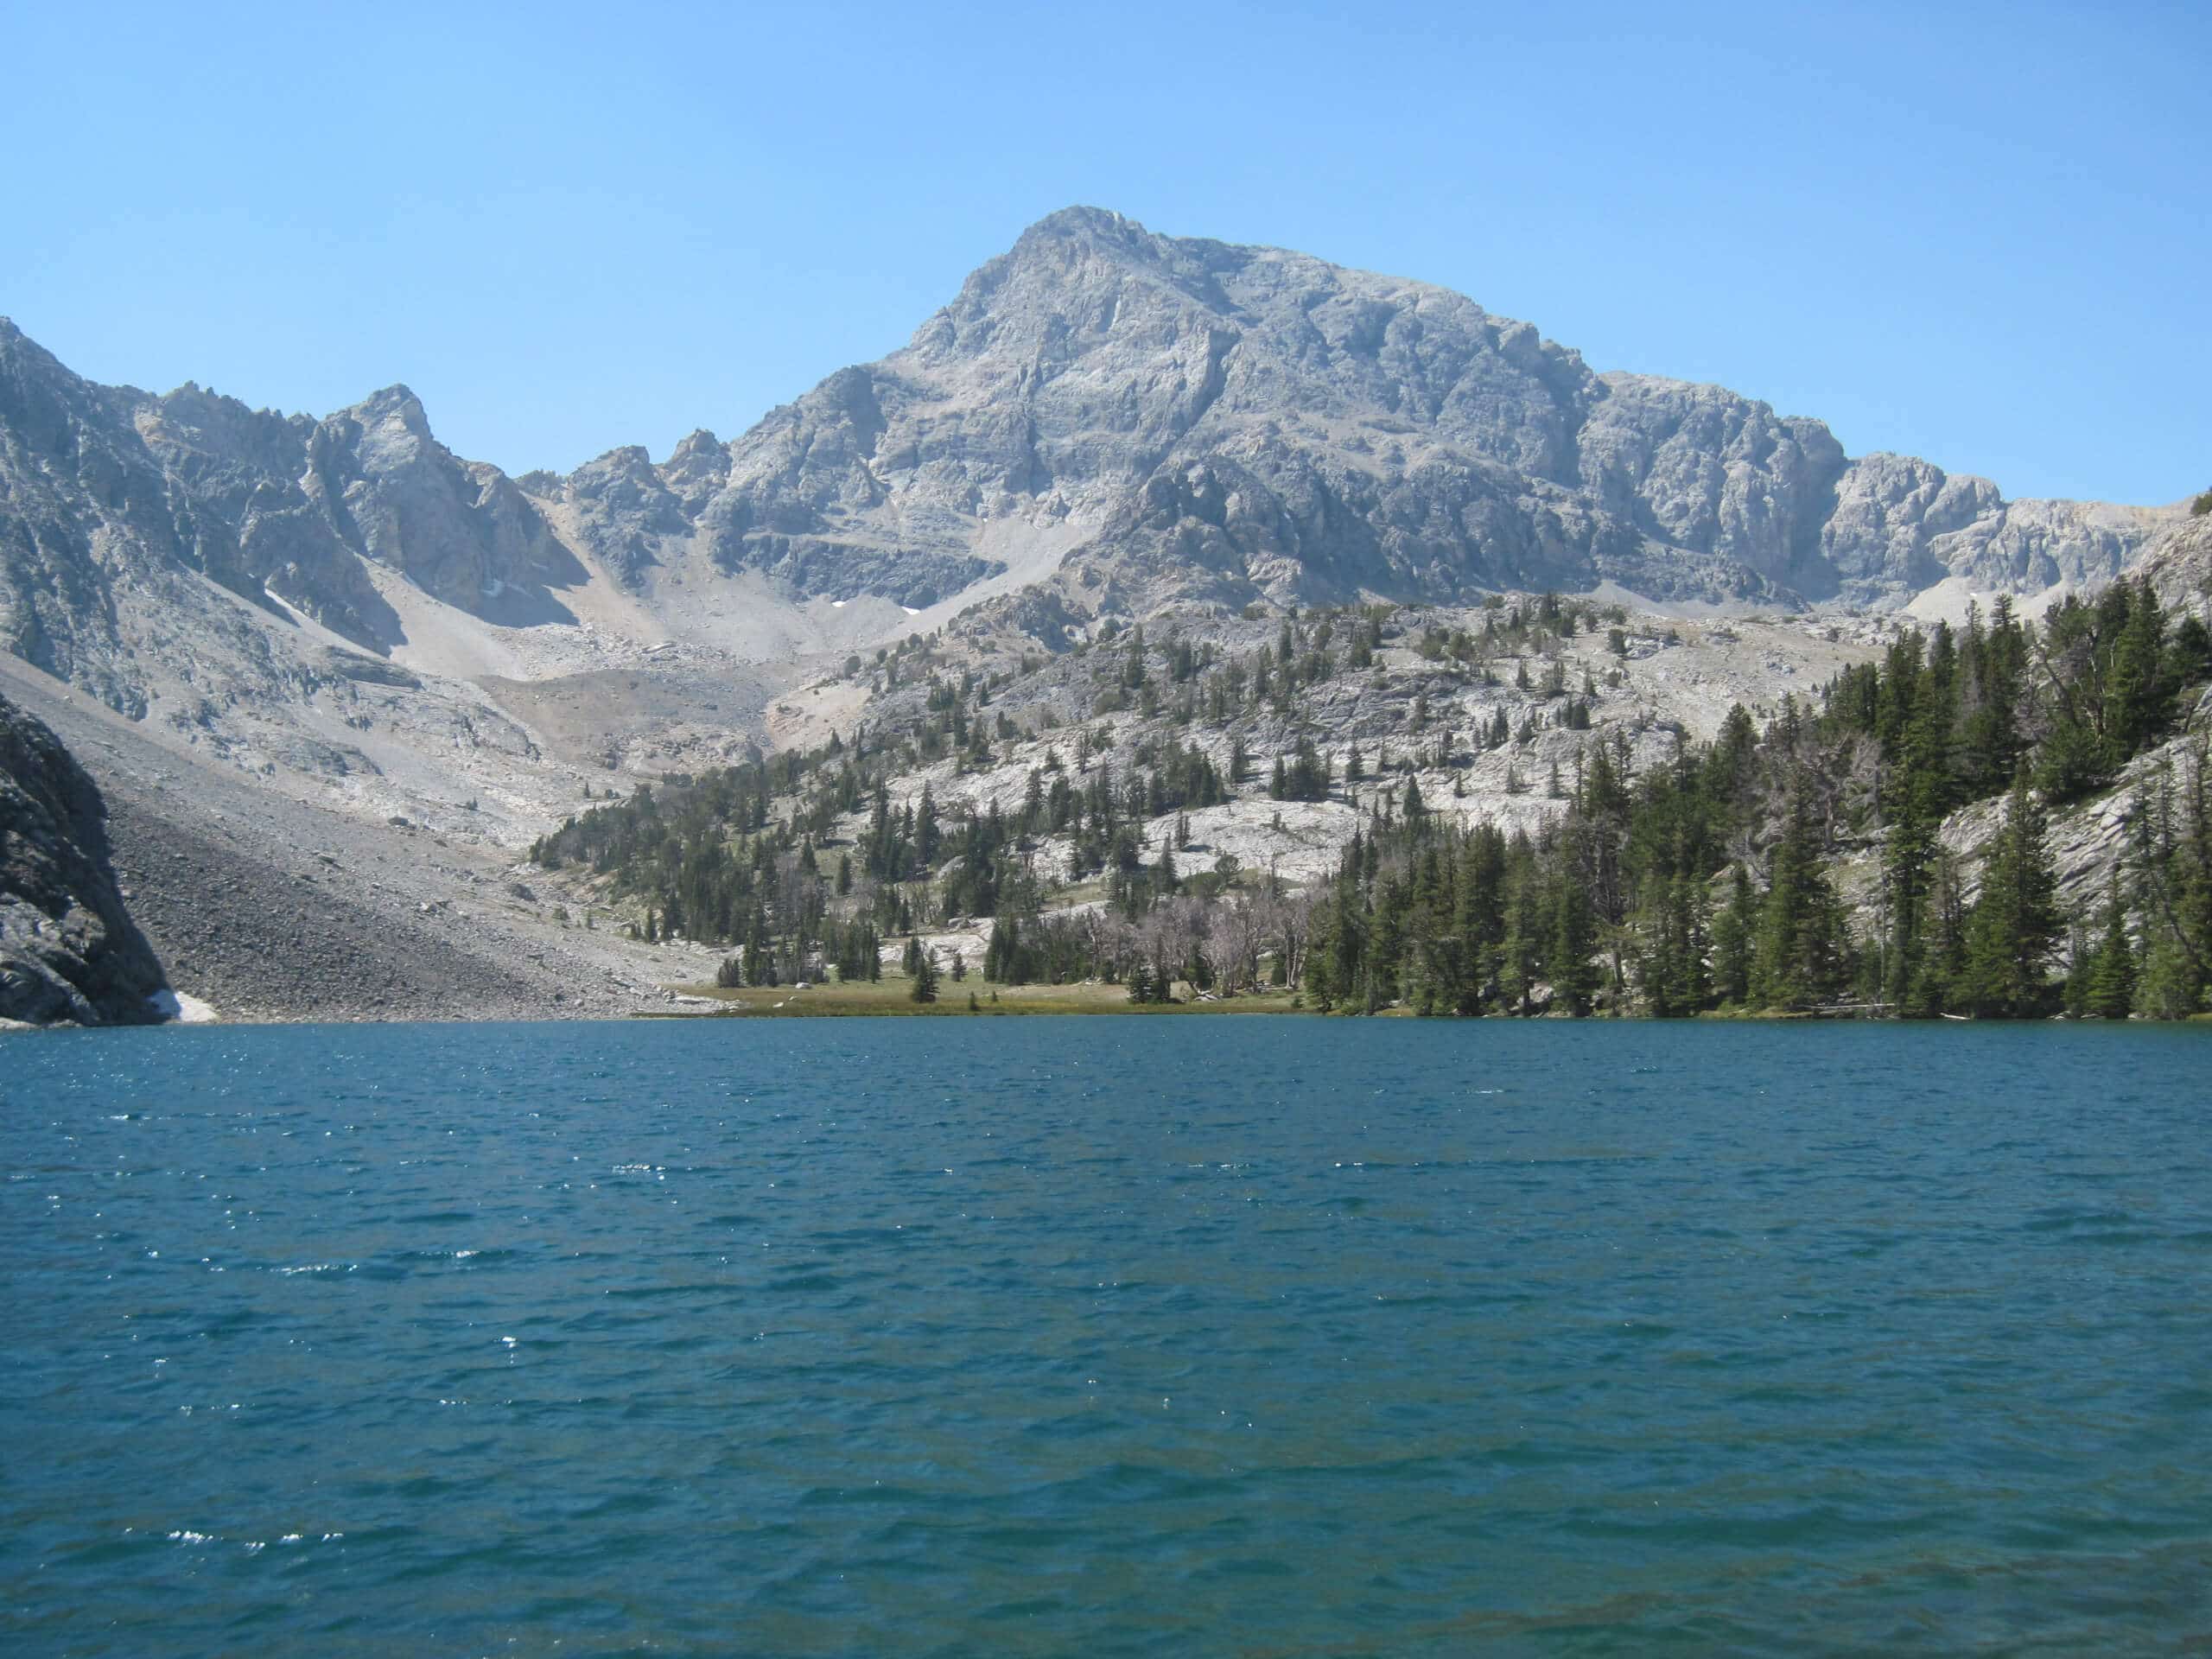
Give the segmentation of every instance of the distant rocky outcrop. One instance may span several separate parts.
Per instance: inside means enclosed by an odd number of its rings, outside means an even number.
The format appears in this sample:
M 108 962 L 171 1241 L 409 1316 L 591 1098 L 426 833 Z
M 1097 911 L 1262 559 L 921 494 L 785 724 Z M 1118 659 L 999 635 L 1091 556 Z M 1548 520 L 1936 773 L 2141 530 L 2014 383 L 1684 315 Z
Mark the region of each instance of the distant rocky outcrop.
M 587 575 L 520 489 L 499 469 L 456 458 L 433 437 L 419 400 L 397 385 L 320 421 L 259 410 L 192 384 L 162 396 L 83 381 L 4 319 L 0 319 L 0 646 L 130 712 L 143 712 L 127 659 L 134 645 L 118 614 L 126 603 L 167 605 L 183 620 L 208 612 L 195 576 L 275 615 L 294 611 L 376 652 L 402 638 L 400 621 L 370 574 L 379 566 L 457 609 L 507 626 L 574 620 L 557 596 Z
M 2145 549 L 2137 572 L 2157 589 L 2163 603 L 2171 609 L 2187 609 L 2212 623 L 2212 502 L 2208 502 L 2208 511 L 2175 520 L 2162 529 Z
M 110 861 L 103 804 L 98 789 L 48 728 L 0 697 L 0 1020 L 38 1025 L 149 1023 L 161 1017 L 147 1001 L 166 983 L 161 964 L 125 909 Z

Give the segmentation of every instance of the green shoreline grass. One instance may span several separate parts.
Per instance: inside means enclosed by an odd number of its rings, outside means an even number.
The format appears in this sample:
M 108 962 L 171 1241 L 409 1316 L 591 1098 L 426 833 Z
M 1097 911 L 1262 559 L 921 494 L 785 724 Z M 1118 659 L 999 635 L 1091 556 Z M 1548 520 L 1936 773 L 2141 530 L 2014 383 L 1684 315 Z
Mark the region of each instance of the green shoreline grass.
M 1305 1014 L 1312 1009 L 1294 1004 L 1294 993 L 1282 991 L 1212 1001 L 1133 1005 L 1124 987 L 1114 984 L 995 986 L 941 980 L 938 1001 L 924 1005 L 910 1000 L 910 982 L 901 976 L 876 982 L 817 983 L 802 991 L 789 988 L 748 988 L 736 991 L 703 985 L 676 987 L 682 994 L 714 999 L 724 1006 L 713 1009 L 642 1010 L 638 1017 L 669 1019 L 834 1017 L 900 1015 L 978 1017 L 1036 1014 Z M 971 990 L 977 1006 L 968 1004 Z

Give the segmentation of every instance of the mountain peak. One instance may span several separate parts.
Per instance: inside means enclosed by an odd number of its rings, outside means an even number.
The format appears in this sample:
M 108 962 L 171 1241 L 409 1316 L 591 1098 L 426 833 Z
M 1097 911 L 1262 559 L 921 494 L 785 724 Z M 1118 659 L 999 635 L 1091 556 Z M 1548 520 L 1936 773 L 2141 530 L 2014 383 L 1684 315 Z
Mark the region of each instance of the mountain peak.
M 1150 234 L 1141 224 L 1112 210 L 1090 205 L 1076 204 L 1060 209 L 1036 221 L 1023 232 L 1024 237 L 1065 237 L 1086 234 L 1108 234 L 1122 237 Z
M 366 425 L 393 422 L 411 433 L 427 439 L 430 435 L 426 412 L 418 397 L 404 383 L 396 383 L 374 391 L 343 413 Z
M 1137 220 L 1110 209 L 1077 204 L 1047 215 L 1025 230 L 1007 254 L 992 264 L 1033 263 L 1039 256 L 1054 267 L 1088 254 L 1103 254 L 1113 262 L 1157 271 L 1188 263 L 1192 255 L 1222 245 L 1181 240 L 1158 233 Z

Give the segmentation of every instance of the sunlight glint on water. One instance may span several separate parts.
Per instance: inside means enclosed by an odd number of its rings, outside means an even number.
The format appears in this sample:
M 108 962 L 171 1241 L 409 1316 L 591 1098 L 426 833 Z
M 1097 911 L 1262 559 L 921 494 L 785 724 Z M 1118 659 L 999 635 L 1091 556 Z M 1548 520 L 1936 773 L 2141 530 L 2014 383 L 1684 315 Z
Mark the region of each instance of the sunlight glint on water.
M 2149 1649 L 2212 1625 L 2212 1147 L 2203 1084 L 2212 1033 L 2189 1031 L 1025 1020 L 127 1032 L 0 1039 L 10 1177 L 2 1191 L 0 1632 L 10 1651 L 365 1653 L 694 1649 L 767 1653 L 1354 1653 Z

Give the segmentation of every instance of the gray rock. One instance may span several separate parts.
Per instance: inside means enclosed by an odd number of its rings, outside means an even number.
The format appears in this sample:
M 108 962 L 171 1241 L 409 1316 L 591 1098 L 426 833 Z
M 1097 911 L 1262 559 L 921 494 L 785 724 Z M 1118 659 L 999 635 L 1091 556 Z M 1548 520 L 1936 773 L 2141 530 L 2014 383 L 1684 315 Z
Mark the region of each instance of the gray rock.
M 2154 536 L 2141 557 L 2136 572 L 2153 585 L 2164 604 L 2172 611 L 2190 613 L 2212 624 L 2212 512 L 2175 518 Z
M 165 396 L 84 382 L 4 320 L 0 320 L 0 646 L 137 715 L 146 705 L 118 609 L 124 594 L 220 634 L 238 631 L 193 576 L 278 617 L 302 613 L 371 652 L 383 654 L 404 637 L 397 616 L 369 575 L 373 563 L 479 618 L 514 626 L 575 620 L 557 595 L 587 576 L 526 494 L 496 468 L 457 459 L 432 436 L 418 400 L 395 386 L 321 422 L 258 410 L 191 383 Z
M 159 1018 L 146 1000 L 166 984 L 161 964 L 125 909 L 111 862 L 103 802 L 99 791 L 50 729 L 4 698 L 0 698 L 0 1020 L 36 1025 L 150 1023 Z
M 698 434 L 661 468 L 619 450 L 564 481 L 582 531 L 609 565 L 637 575 L 690 557 L 781 575 L 801 594 L 874 592 L 925 605 L 1008 563 L 1050 577 L 1060 550 L 1078 547 L 1057 584 L 1065 607 L 1149 608 L 1176 601 L 1312 602 L 1374 594 L 1449 601 L 1494 588 L 1587 589 L 1608 580 L 1659 598 L 1901 603 L 1948 575 L 2008 590 L 2103 580 L 2123 565 L 2152 526 L 2145 513 L 2073 503 L 2006 503 L 1993 485 L 1898 456 L 1849 461 L 1827 427 L 1717 387 L 1589 370 L 1576 353 L 1447 289 L 1339 268 L 1298 253 L 1160 237 L 1118 215 L 1082 207 L 1052 215 L 969 277 L 959 296 L 892 357 L 836 374 L 715 454 Z
M 1899 605 L 1947 577 L 1995 591 L 2103 582 L 2139 553 L 2163 515 L 2095 504 L 2005 500 L 1993 484 L 1896 455 L 1848 459 L 1827 428 L 1718 387 L 1591 370 L 1577 353 L 1452 291 L 1273 249 L 1159 236 L 1116 213 L 1071 207 L 1033 226 L 888 358 L 838 372 L 728 443 L 696 430 L 659 464 L 638 447 L 613 449 L 569 474 L 506 475 L 444 448 L 412 392 L 396 385 L 321 421 L 257 410 L 191 384 L 163 397 L 87 384 L 0 321 L 0 645 L 135 714 L 146 701 L 118 604 L 193 613 L 204 630 L 237 632 L 194 577 L 276 614 L 304 613 L 376 654 L 402 639 L 384 571 L 486 621 L 518 627 L 575 620 L 562 596 L 598 564 L 652 614 L 692 616 L 718 582 L 760 579 L 768 603 L 874 597 L 919 610 L 989 587 L 1003 609 L 1071 618 L 1175 604 L 1459 599 L 1495 588 L 1588 590 L 1610 582 L 1659 600 Z

